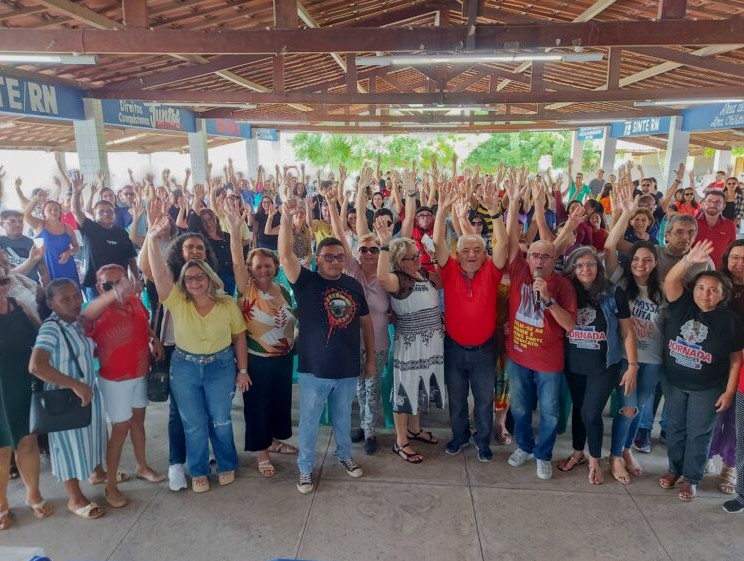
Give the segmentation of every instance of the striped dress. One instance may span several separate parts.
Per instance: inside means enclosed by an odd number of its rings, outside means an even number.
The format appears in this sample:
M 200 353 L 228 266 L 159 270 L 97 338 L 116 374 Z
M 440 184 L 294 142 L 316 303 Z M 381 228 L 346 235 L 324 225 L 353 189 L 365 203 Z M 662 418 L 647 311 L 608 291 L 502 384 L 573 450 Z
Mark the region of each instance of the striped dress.
M 88 478 L 96 466 L 104 462 L 107 438 L 107 432 L 100 395 L 95 380 L 94 352 L 95 344 L 91 339 L 85 336 L 83 328 L 79 322 L 68 324 L 53 313 L 40 327 L 34 348 L 46 351 L 50 354 L 50 365 L 68 376 L 79 378 L 80 374 L 61 332 L 63 328 L 71 344 L 84 375 L 84 382 L 93 388 L 92 411 L 92 422 L 88 427 L 49 434 L 49 442 L 52 472 L 59 481 L 66 481 L 72 479 L 84 480 Z M 44 390 L 57 389 L 54 385 L 44 383 Z

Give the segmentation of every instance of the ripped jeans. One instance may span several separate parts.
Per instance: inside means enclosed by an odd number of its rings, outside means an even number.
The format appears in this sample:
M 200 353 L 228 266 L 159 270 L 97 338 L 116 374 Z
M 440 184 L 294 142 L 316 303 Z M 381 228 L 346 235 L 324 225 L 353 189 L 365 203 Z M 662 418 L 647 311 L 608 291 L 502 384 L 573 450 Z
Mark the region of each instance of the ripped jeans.
M 612 427 L 611 456 L 620 457 L 624 449 L 630 449 L 634 440 L 641 418 L 640 411 L 643 405 L 652 398 L 661 373 L 662 364 L 639 363 L 639 366 L 635 389 L 629 396 L 625 396 L 625 389 L 621 386 L 617 387 L 620 406 L 613 421 Z M 636 413 L 631 416 L 623 415 L 623 408 L 635 409 Z M 623 360 L 623 370 L 628 364 Z
M 191 478 L 209 475 L 209 441 L 211 441 L 219 473 L 236 470 L 238 463 L 237 451 L 234 442 L 231 415 L 231 404 L 235 392 L 236 368 L 233 351 L 230 346 L 216 353 L 207 355 L 188 354 L 177 347 L 172 356 L 170 372 L 170 386 L 183 422 L 186 441 L 187 461 Z

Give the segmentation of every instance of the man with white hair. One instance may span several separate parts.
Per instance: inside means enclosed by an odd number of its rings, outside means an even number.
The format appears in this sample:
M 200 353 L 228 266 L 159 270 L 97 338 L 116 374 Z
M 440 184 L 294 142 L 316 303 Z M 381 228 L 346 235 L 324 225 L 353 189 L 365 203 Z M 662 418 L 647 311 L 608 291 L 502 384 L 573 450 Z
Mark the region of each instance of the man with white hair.
M 445 307 L 445 380 L 449 397 L 449 408 L 452 438 L 445 448 L 446 454 L 457 455 L 470 441 L 468 413 L 468 392 L 473 390 L 475 431 L 473 439 L 478 451 L 478 459 L 483 462 L 490 462 L 493 456 L 490 447 L 493 423 L 494 377 L 497 356 L 495 342 L 497 310 L 497 293 L 507 255 L 507 242 L 504 222 L 498 218 L 498 199 L 493 185 L 489 188 L 481 202 L 492 217 L 493 245 L 492 259 L 487 255 L 483 238 L 475 233 L 460 236 L 457 245 L 457 259 L 452 259 L 445 238 L 445 223 L 456 196 L 453 186 L 443 186 L 441 192 L 433 231 L 437 262 L 441 270 Z

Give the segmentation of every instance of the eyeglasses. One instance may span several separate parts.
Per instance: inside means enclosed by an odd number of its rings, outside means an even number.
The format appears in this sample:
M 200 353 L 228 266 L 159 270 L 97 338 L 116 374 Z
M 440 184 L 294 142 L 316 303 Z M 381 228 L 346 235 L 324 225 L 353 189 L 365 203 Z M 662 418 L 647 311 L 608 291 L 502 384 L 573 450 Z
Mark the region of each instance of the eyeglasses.
M 96 211 L 98 216 L 102 216 L 113 215 L 114 211 L 111 209 L 99 209 Z
M 597 262 L 595 261 L 590 261 L 592 262 L 576 263 L 574 267 L 577 270 L 592 270 L 596 268 L 597 266 Z
M 106 292 L 113 290 L 119 283 L 122 280 L 120 279 L 114 282 L 109 281 L 102 283 L 101 284 L 101 288 Z
M 533 259 L 536 260 L 543 261 L 547 261 L 553 259 L 553 256 L 549 254 L 529 253 L 528 252 L 528 257 Z
M 401 261 L 414 261 L 421 258 L 421 252 L 417 252 L 416 254 L 402 258 Z
M 725 201 L 717 199 L 718 200 L 711 200 L 709 199 L 705 201 L 706 204 L 710 206 L 723 206 L 725 205 Z
M 420 213 L 415 216 L 418 218 L 432 218 L 433 216 L 433 214 L 423 212 L 425 213 Z
M 380 248 L 375 246 L 370 246 L 372 247 L 359 247 L 359 253 L 361 254 L 365 254 L 369 253 L 373 255 L 376 255 L 380 253 Z
M 680 238 L 693 238 L 696 234 L 696 230 L 692 229 L 694 230 L 673 230 L 671 233 L 672 236 Z
M 346 259 L 346 255 L 344 253 L 334 254 L 326 253 L 317 257 L 328 263 L 333 263 L 334 261 L 340 263 L 344 263 Z
M 10 284 L 11 282 L 11 278 L 9 277 L 5 277 L 0 279 L 0 286 L 6 286 Z
M 187 283 L 197 282 L 201 282 L 207 279 L 207 275 L 203 273 L 201 273 L 191 276 L 184 276 L 184 282 Z

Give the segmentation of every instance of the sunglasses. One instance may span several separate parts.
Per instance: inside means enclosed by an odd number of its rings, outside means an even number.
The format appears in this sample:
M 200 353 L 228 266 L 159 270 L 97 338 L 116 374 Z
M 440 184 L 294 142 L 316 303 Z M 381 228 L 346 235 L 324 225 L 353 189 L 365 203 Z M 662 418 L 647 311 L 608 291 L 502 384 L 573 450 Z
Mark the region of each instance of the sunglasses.
M 335 261 L 339 263 L 344 263 L 346 259 L 346 255 L 342 253 L 340 254 L 325 254 L 317 256 L 322 259 L 327 263 L 332 263 Z
M 10 284 L 11 282 L 11 278 L 9 277 L 5 277 L 1 279 L 0 280 L 0 286 L 6 286 Z
M 421 255 L 421 252 L 417 252 L 417 253 L 409 257 L 405 257 L 400 260 L 402 261 L 414 261 L 420 259 Z
M 101 288 L 106 292 L 113 290 L 118 283 L 118 281 L 116 282 L 107 282 L 101 283 Z
M 369 253 L 373 255 L 376 255 L 380 253 L 380 251 L 379 247 L 371 246 L 373 247 L 359 247 L 358 250 L 360 254 L 365 254 Z

